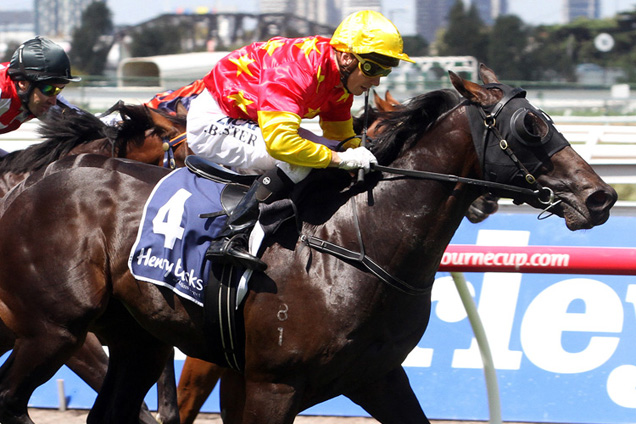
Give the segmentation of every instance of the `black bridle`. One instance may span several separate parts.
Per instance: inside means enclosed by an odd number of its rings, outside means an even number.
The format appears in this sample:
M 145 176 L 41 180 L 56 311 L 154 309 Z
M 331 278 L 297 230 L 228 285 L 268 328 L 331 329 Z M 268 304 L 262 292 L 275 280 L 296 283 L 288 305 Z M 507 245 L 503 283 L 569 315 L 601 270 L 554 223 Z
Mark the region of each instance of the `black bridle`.
M 487 180 L 462 177 L 450 174 L 413 170 L 377 165 L 373 165 L 372 169 L 386 173 L 400 175 L 407 178 L 432 180 L 456 183 L 462 183 L 483 188 L 499 196 L 513 199 L 520 204 L 522 198 L 535 198 L 539 202 L 546 206 L 540 217 L 561 202 L 550 188 L 541 186 L 533 175 L 515 153 L 510 143 L 502 134 L 501 130 L 497 127 L 498 119 L 509 103 L 514 99 L 525 98 L 525 90 L 518 88 L 512 88 L 499 84 L 488 84 L 503 89 L 505 94 L 498 103 L 487 108 L 477 103 L 466 101 L 462 104 L 479 115 L 480 119 L 475 118 L 475 114 L 468 113 L 469 119 L 473 120 L 471 125 L 475 147 L 481 160 L 482 170 L 486 170 L 488 165 L 496 168 L 497 159 L 493 159 L 490 164 L 488 147 L 492 137 L 495 143 L 516 168 L 518 173 L 529 187 L 522 187 L 508 183 Z M 569 144 L 562 136 L 555 138 L 553 150 L 557 150 Z M 536 109 L 536 113 L 544 116 L 546 115 Z M 557 133 L 550 130 L 551 138 Z M 538 148 L 543 148 L 544 140 Z M 483 178 L 488 178 L 489 174 L 485 174 Z M 553 125 L 550 121 L 547 125 Z

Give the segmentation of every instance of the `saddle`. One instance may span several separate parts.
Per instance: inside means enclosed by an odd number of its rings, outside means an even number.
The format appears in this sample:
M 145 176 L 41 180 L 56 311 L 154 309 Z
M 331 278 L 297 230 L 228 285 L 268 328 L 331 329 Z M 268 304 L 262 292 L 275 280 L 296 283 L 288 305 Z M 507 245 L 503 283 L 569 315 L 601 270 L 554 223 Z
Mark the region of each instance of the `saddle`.
M 221 183 L 226 185 L 221 194 L 221 202 L 224 212 L 229 216 L 252 184 L 259 176 L 258 174 L 240 174 L 232 170 L 195 155 L 186 156 L 185 163 L 189 170 L 198 176 L 204 178 Z M 212 214 L 207 214 L 200 216 L 203 218 L 218 216 L 219 212 Z
M 221 194 L 221 203 L 223 208 L 223 212 L 219 212 L 201 215 L 202 218 L 214 217 L 224 213 L 229 216 L 243 197 L 251 185 L 261 175 L 255 174 L 241 174 L 217 164 L 195 155 L 186 156 L 185 163 L 188 169 L 199 177 L 222 183 L 226 185 Z M 259 220 L 264 228 L 266 234 L 272 234 L 285 222 L 296 215 L 295 206 L 291 200 L 287 199 L 283 199 L 269 204 L 261 204 L 261 217 Z

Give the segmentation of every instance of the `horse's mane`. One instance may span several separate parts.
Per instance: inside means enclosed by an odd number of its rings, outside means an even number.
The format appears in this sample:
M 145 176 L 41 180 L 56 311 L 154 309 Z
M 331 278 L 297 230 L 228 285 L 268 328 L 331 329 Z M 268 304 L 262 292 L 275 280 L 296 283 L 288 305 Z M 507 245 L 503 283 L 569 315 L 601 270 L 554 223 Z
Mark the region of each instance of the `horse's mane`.
M 369 123 L 376 119 L 381 119 L 379 132 L 369 145 L 381 165 L 388 165 L 404 150 L 409 148 L 441 117 L 460 104 L 461 97 L 455 90 L 443 89 L 426 93 L 413 98 L 404 104 L 403 108 L 388 112 L 381 112 L 370 108 Z M 292 196 L 302 216 L 302 221 L 315 225 L 322 224 L 328 219 L 351 197 L 376 185 L 381 177 L 380 173 L 370 173 L 366 175 L 362 184 L 352 184 L 351 172 L 333 168 L 327 168 L 314 171 L 300 183 Z M 353 119 L 359 125 L 363 121 L 364 115 Z
M 22 150 L 12 152 L 0 159 L 0 173 L 12 172 L 21 173 L 35 171 L 67 155 L 76 147 L 99 140 L 103 142 L 97 146 L 105 152 L 111 151 L 115 157 L 124 157 L 130 142 L 138 146 L 143 145 L 146 130 L 156 129 L 148 107 L 141 105 L 127 105 L 120 101 L 102 115 L 107 115 L 114 112 L 118 112 L 121 119 L 117 124 L 108 125 L 95 115 L 85 110 L 68 108 L 52 108 L 41 121 L 37 131 L 44 141 Z M 152 110 L 173 124 L 185 127 L 185 117 L 175 116 L 156 110 Z
M 12 152 L 0 159 L 0 172 L 13 172 L 17 173 L 35 171 L 68 154 L 71 150 L 79 145 L 100 139 L 105 139 L 105 143 L 116 135 L 116 129 L 109 127 L 92 114 L 86 111 L 67 108 L 52 108 L 41 121 L 38 132 L 43 139 L 42 142 L 32 145 L 25 149 Z
M 408 148 L 442 116 L 457 106 L 460 102 L 461 97 L 456 91 L 449 89 L 440 89 L 417 96 L 406 102 L 403 107 L 393 111 L 379 113 L 380 123 L 378 127 L 378 134 L 369 148 L 374 154 L 381 165 L 388 165 L 399 156 L 400 152 Z
M 143 144 L 147 130 L 154 129 L 156 135 L 161 136 L 161 131 L 156 126 L 150 114 L 150 108 L 144 105 L 129 105 L 119 102 L 110 109 L 119 112 L 122 119 L 118 132 L 115 146 L 116 152 L 127 152 L 127 143 L 132 142 L 137 148 Z M 158 109 L 152 109 L 153 112 L 168 120 L 174 126 L 186 127 L 186 116 L 173 115 Z M 118 155 L 123 157 L 122 153 Z

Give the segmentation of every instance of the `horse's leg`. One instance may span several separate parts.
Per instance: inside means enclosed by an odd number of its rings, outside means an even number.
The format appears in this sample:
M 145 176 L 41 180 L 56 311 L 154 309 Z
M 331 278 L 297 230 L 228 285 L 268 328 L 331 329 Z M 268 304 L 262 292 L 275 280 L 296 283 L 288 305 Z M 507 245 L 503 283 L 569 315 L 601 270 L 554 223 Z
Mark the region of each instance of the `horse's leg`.
M 105 353 L 101 343 L 94 333 L 88 333 L 84 343 L 66 363 L 67 366 L 92 388 L 98 393 L 105 378 L 108 366 L 108 355 Z M 145 424 L 156 424 L 157 422 L 148 409 L 147 405 L 144 402 L 140 415 L 140 423 Z M 173 424 L 178 423 L 178 421 L 163 421 L 164 424 Z
M 291 424 L 300 411 L 301 393 L 296 384 L 275 383 L 259 381 L 250 381 L 245 379 L 245 403 L 242 415 L 242 424 Z
M 233 370 L 227 369 L 222 375 L 220 386 L 220 403 L 221 415 L 225 424 L 239 424 L 243 422 L 243 413 L 245 406 L 245 380 L 243 375 Z
M 27 413 L 27 404 L 34 390 L 39 386 L 49 380 L 64 363 L 72 353 L 81 344 L 82 340 L 64 328 L 55 327 L 50 325 L 43 331 L 36 331 L 30 338 L 18 338 L 15 342 L 11 353 L 0 369 L 0 422 L 4 424 L 33 424 Z
M 94 333 L 88 333 L 84 343 L 67 362 L 66 365 L 91 387 L 98 393 L 100 389 L 108 366 L 108 358 L 100 342 Z
M 215 386 L 223 371 L 223 369 L 217 365 L 196 358 L 186 357 L 177 388 L 177 395 L 179 411 L 181 418 L 181 424 L 192 424 L 200 411 L 202 406 L 209 396 Z
M 180 420 L 180 412 L 177 405 L 177 393 L 176 380 L 174 366 L 174 349 L 171 350 L 170 356 L 157 383 L 158 409 L 158 414 L 157 418 L 160 423 L 165 424 L 179 424 Z
M 154 383 L 158 380 L 167 361 L 170 357 L 173 348 L 160 342 L 138 327 L 134 321 L 129 320 L 124 324 L 119 326 L 112 331 L 100 330 L 109 348 L 109 366 L 104 382 L 93 407 L 87 418 L 87 424 L 126 423 L 134 423 L 138 421 L 142 403 L 145 396 Z
M 346 396 L 366 410 L 369 414 L 383 424 L 424 424 L 429 422 L 420 405 L 411 387 L 404 369 L 400 366 L 375 382 L 365 385 L 357 391 L 344 394 Z
M 6 326 L 0 319 L 0 355 L 2 355 L 11 349 L 12 349 L 15 342 L 15 337 L 11 331 Z

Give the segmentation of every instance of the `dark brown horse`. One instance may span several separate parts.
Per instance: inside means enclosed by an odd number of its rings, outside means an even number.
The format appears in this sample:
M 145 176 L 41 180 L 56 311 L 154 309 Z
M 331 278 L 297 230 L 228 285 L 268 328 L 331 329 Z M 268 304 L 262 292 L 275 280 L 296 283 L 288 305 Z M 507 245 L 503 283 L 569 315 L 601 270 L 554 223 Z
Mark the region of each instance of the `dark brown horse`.
M 383 172 L 368 175 L 361 186 L 350 186 L 351 176 L 342 170 L 319 170 L 296 193 L 302 237 L 291 224 L 265 241 L 263 259 L 270 265 L 265 273 L 254 273 L 241 311 L 245 324 L 245 360 L 241 384 L 223 404 L 226 422 L 289 424 L 301 410 L 343 393 L 382 423 L 428 423 L 401 364 L 425 332 L 430 312 L 430 290 L 443 253 L 471 202 L 482 193 L 483 184 L 564 217 L 569 230 L 586 229 L 606 222 L 617 195 L 523 97 L 522 92 L 498 83 L 493 72 L 482 66 L 482 78 L 490 84 L 479 86 L 451 73 L 451 82 L 467 101 L 460 105 L 443 89 L 413 99 L 405 109 L 386 119 L 387 130 L 378 136 L 373 147 Z M 135 423 L 143 397 L 157 379 L 174 345 L 190 356 L 216 362 L 204 330 L 204 309 L 162 287 L 134 280 L 127 265 L 136 234 L 145 201 L 166 172 L 162 168 L 91 155 L 63 159 L 26 179 L 0 201 L 0 300 L 0 318 L 17 337 L 13 352 L 0 369 L 0 421 L 6 424 L 30 424 L 26 404 L 34 388 L 49 379 L 83 342 L 88 330 L 93 330 L 109 345 L 110 357 L 108 373 L 87 422 L 91 423 Z M 350 249 L 359 260 L 342 259 L 324 251 L 331 243 Z M 522 134 L 519 140 L 509 134 L 511 122 Z M 373 202 L 368 205 L 368 189 L 372 188 Z M 485 174 L 491 184 L 479 179 Z
M 109 156 L 122 157 L 163 166 L 167 151 L 171 152 L 168 159 L 172 159 L 171 167 L 182 166 L 186 156 L 189 152 L 186 143 L 170 146 L 171 151 L 165 149 L 165 144 L 170 142 L 185 131 L 185 117 L 169 115 L 140 105 L 129 105 L 119 102 L 110 109 L 110 113 L 116 113 L 119 117 L 117 125 L 107 125 L 94 115 L 82 110 L 61 110 L 54 109 L 42 120 L 38 130 L 43 139 L 40 143 L 35 144 L 26 149 L 12 152 L 0 159 L 0 196 L 4 196 L 9 189 L 32 173 L 65 156 L 81 153 L 91 153 Z M 99 391 L 107 370 L 108 358 L 95 334 L 89 333 L 84 344 L 69 360 L 66 365 L 95 390 Z M 168 369 L 166 375 L 162 376 L 166 381 L 160 381 L 159 408 L 160 419 L 165 423 L 175 423 L 179 421 L 175 405 L 165 398 L 174 398 L 174 370 Z M 0 356 L 14 347 L 14 336 L 0 321 Z M 146 411 L 141 417 L 142 423 L 157 423 Z
M 177 390 L 178 406 L 181 424 L 193 424 L 201 408 L 225 371 L 225 369 L 216 364 L 192 357 L 186 357 L 182 368 Z M 368 137 L 375 138 L 382 117 L 390 116 L 385 112 L 392 112 L 405 107 L 387 91 L 384 99 L 374 91 L 374 102 L 375 110 L 371 111 L 369 120 L 372 121 L 368 129 Z M 473 223 L 480 223 L 498 210 L 498 198 L 489 193 L 480 196 L 471 204 L 466 213 L 466 218 Z M 355 127 L 356 133 L 362 133 L 364 124 L 364 116 L 355 117 Z

